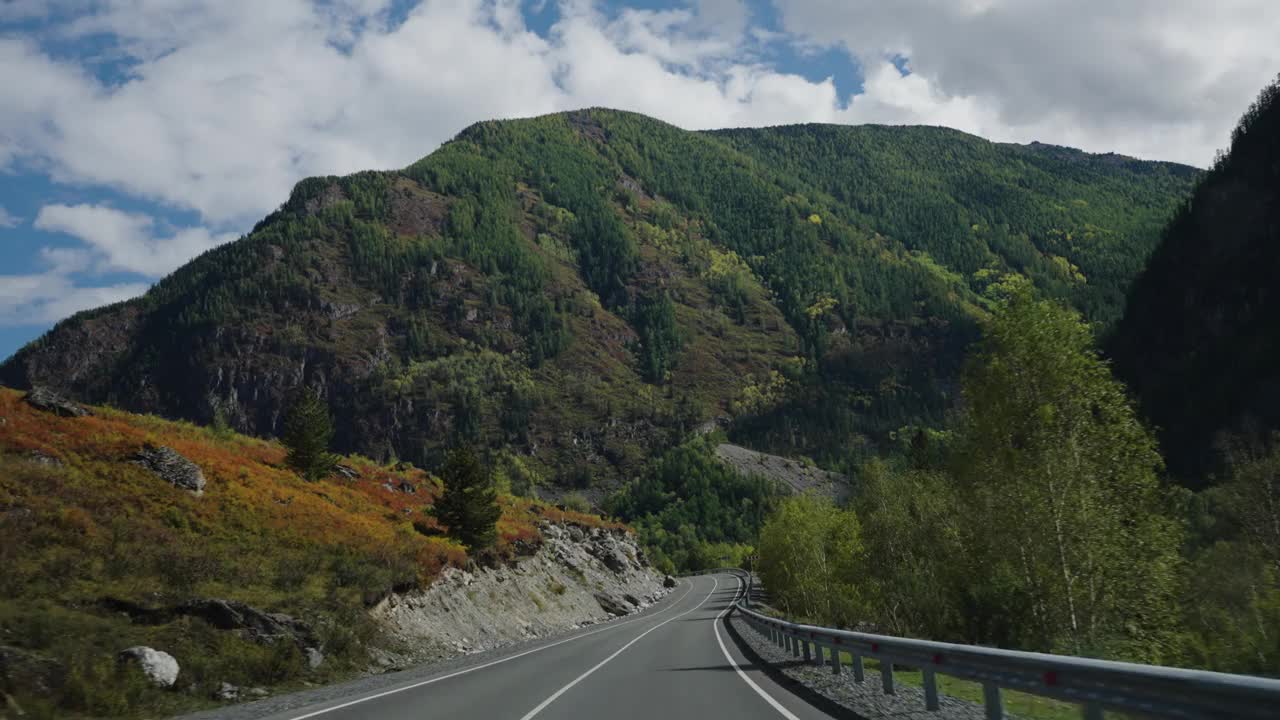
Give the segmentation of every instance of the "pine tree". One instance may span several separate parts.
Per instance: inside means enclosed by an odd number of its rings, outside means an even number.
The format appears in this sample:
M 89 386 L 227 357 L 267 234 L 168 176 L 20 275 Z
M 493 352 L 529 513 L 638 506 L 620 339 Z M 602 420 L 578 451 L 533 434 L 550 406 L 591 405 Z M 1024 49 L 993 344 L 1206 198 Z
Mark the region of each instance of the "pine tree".
M 309 481 L 316 481 L 327 477 L 332 471 L 337 461 L 337 457 L 328 451 L 333 432 L 327 405 L 313 390 L 305 389 L 297 393 L 285 419 L 282 441 L 288 451 L 285 463 Z
M 470 549 L 488 548 L 496 541 L 496 523 L 501 514 L 501 510 L 497 503 L 496 488 L 489 470 L 482 464 L 473 450 L 468 447 L 462 447 L 450 453 L 441 472 L 444 483 L 444 493 L 435 505 L 436 516 L 448 529 L 450 534 Z

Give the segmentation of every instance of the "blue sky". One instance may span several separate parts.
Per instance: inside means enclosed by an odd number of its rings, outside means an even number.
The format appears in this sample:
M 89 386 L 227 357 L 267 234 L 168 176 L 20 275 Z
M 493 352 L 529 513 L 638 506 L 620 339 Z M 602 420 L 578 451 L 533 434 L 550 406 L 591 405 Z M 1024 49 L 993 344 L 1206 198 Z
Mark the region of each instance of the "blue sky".
M 951 126 L 1000 141 L 1038 141 L 1204 165 L 1225 142 L 1236 117 L 1280 68 L 1280 13 L 1270 0 L 1184 0 L 1084 3 L 1044 0 L 615 0 L 0 0 L 0 202 L 0 359 L 75 311 L 131 297 L 196 254 L 239 236 L 286 198 L 292 185 L 306 176 L 405 166 L 474 121 L 599 105 L 637 110 L 690 129 L 806 122 L 931 124 Z

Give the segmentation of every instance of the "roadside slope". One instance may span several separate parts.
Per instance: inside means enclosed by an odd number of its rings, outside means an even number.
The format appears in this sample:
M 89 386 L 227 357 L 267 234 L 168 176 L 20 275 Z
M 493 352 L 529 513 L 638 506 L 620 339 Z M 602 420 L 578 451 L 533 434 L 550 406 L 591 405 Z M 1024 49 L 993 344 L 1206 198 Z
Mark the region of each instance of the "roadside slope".
M 524 600 L 527 619 L 539 635 L 608 616 L 594 596 L 652 598 L 662 585 L 619 524 L 509 496 L 503 497 L 497 548 L 476 559 L 442 534 L 429 512 L 442 487 L 437 479 L 409 466 L 384 466 L 359 457 L 344 458 L 345 474 L 310 484 L 283 467 L 284 449 L 274 443 L 105 408 L 87 408 L 89 415 L 68 417 L 34 407 L 17 392 L 0 388 L 0 598 L 0 691 L 35 714 L 109 716 L 141 711 L 160 715 L 249 696 L 251 688 L 287 688 L 339 679 L 405 662 L 416 653 L 439 657 L 463 651 L 446 638 L 386 632 L 391 623 L 370 609 L 416 596 L 443 575 L 445 584 L 433 596 L 446 598 L 469 560 L 481 560 L 480 577 L 537 568 L 565 586 L 565 594 L 594 601 L 544 616 L 529 596 L 502 599 L 505 608 Z M 152 687 L 137 673 L 118 673 L 117 652 L 137 645 L 152 648 L 177 660 L 171 687 Z M 515 639 L 503 612 L 489 612 L 491 645 Z M 582 580 L 557 559 L 572 555 L 580 567 Z M 624 574 L 608 568 L 615 550 L 625 560 Z M 591 541 L 565 541 L 566 526 Z M 77 405 L 47 405 L 69 414 Z M 590 590 L 573 585 L 590 579 Z M 493 601 L 486 592 L 476 604 Z

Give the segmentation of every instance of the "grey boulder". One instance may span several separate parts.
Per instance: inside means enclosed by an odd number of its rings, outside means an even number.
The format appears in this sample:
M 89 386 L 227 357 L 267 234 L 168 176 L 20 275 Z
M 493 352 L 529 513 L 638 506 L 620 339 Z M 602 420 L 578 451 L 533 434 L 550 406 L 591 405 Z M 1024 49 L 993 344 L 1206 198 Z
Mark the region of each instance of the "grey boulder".
M 144 646 L 136 646 L 121 651 L 118 656 L 120 661 L 126 663 L 136 663 L 141 670 L 151 683 L 160 687 L 171 687 L 175 684 L 180 670 L 179 665 L 175 658 L 168 653 Z
M 604 593 L 595 593 L 594 597 L 602 610 L 611 615 L 616 616 L 623 616 L 629 614 L 632 610 L 632 605 L 628 603 L 625 599 Z

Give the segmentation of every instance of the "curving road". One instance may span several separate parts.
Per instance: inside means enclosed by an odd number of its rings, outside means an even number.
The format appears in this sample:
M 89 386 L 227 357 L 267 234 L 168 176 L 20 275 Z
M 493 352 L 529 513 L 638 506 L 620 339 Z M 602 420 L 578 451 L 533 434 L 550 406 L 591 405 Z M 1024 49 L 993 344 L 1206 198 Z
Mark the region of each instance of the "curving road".
M 690 720 L 730 717 L 740 720 L 809 720 L 828 716 L 782 688 L 748 662 L 730 639 L 722 619 L 742 591 L 742 581 L 730 574 L 686 578 L 670 597 L 676 598 L 658 612 L 606 625 L 557 641 L 505 655 L 473 667 L 417 678 L 404 684 L 272 715 L 272 720 L 318 720 L 471 718 L 501 720 L 561 720 L 571 718 Z

